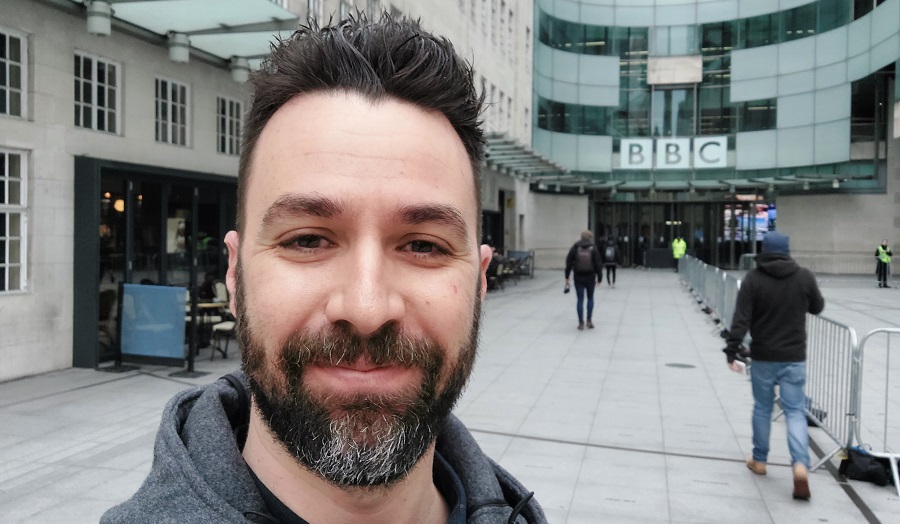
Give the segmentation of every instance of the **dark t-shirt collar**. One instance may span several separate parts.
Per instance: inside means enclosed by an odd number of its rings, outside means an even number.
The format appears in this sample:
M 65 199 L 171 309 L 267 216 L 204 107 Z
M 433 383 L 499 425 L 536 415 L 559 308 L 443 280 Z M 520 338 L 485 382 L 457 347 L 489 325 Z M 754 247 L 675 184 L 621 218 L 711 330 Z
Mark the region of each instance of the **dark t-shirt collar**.
M 466 502 L 464 490 L 458 476 L 451 466 L 439 453 L 435 450 L 433 472 L 433 481 L 439 492 L 447 504 L 449 509 L 447 524 L 466 524 Z M 248 466 L 249 471 L 270 513 L 273 520 L 281 524 L 311 524 L 297 515 L 279 500 L 262 482 Z

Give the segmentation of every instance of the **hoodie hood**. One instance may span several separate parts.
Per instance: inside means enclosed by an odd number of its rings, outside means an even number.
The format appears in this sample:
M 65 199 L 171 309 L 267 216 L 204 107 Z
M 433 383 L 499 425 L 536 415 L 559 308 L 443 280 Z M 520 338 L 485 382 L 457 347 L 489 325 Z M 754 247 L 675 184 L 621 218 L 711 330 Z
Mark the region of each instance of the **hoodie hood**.
M 791 276 L 800 270 L 800 266 L 788 255 L 780 253 L 775 253 L 763 252 L 756 256 L 757 269 L 768 275 L 778 279 L 783 279 Z
M 578 247 L 586 247 L 593 246 L 595 245 L 593 239 L 583 239 L 585 240 L 580 240 L 574 244 Z
M 762 243 L 762 253 L 778 253 L 790 256 L 789 237 L 772 230 L 764 236 Z
M 238 443 L 249 419 L 250 400 L 246 382 L 241 372 L 227 375 L 214 383 L 178 393 L 166 406 L 155 443 L 153 466 L 146 480 L 131 499 L 109 510 L 101 519 L 102 524 L 146 522 L 177 522 L 190 524 L 255 522 L 271 524 L 279 522 L 271 516 L 243 458 Z M 481 452 L 473 437 L 458 419 L 450 414 L 438 438 L 436 448 L 457 475 L 464 486 L 468 524 L 485 524 L 510 521 L 520 524 L 543 524 L 547 522 L 541 507 L 517 480 Z

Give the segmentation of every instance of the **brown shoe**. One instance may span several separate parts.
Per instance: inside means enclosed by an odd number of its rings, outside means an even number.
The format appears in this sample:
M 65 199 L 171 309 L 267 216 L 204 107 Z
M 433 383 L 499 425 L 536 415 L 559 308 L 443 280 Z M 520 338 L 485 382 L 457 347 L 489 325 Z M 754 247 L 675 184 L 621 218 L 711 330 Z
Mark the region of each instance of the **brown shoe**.
M 811 495 L 808 480 L 808 471 L 806 466 L 800 463 L 796 463 L 793 467 L 793 477 L 794 487 L 792 497 L 797 500 L 809 500 Z
M 594 329 L 594 325 L 589 319 L 586 324 L 589 329 Z
M 754 473 L 758 475 L 766 475 L 766 462 L 759 462 L 750 457 L 746 462 L 747 467 Z
M 584 325 L 583 323 L 579 323 L 577 329 L 580 330 L 584 330 Z

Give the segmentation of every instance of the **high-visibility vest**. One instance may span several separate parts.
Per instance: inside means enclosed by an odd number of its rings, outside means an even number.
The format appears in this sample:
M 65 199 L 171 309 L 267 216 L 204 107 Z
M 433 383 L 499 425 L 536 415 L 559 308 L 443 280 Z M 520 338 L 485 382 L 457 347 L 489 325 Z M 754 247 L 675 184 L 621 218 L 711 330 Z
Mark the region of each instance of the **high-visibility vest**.
M 892 259 L 887 250 L 880 245 L 877 247 L 878 252 L 878 256 L 880 261 L 886 264 L 890 264 Z
M 679 259 L 683 257 L 686 251 L 686 243 L 684 240 L 674 239 L 671 245 L 673 253 L 673 257 L 676 259 Z

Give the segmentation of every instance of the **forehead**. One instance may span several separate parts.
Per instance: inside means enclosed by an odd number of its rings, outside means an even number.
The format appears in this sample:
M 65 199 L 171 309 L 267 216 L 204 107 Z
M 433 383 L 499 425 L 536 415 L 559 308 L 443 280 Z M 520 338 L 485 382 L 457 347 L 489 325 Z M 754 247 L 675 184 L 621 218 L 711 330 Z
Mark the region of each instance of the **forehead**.
M 296 96 L 278 110 L 262 130 L 255 149 L 247 187 L 246 214 L 249 224 L 258 223 L 267 206 L 286 194 L 317 194 L 347 202 L 393 199 L 395 204 L 402 205 L 412 200 L 426 201 L 435 200 L 459 207 L 464 219 L 474 227 L 478 212 L 471 163 L 460 138 L 444 115 L 393 99 L 371 101 L 357 94 L 320 92 Z

